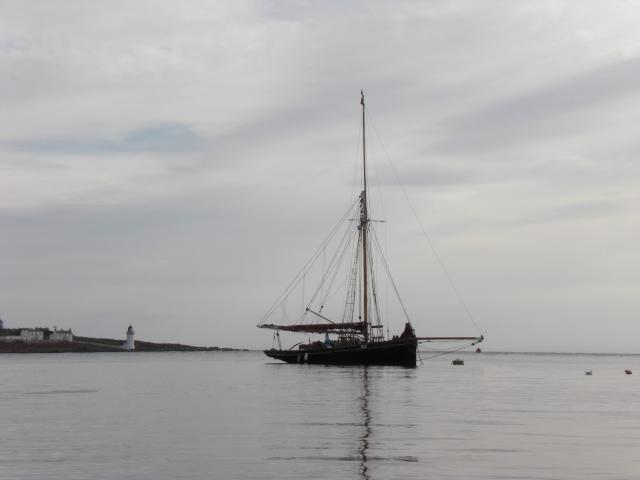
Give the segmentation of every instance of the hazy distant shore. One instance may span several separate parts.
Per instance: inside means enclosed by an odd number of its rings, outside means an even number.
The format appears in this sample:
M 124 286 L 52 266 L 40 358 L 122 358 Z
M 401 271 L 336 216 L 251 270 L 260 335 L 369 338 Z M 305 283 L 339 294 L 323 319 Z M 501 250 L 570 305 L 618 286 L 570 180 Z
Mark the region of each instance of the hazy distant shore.
M 123 341 L 115 339 L 84 337 L 74 336 L 74 342 L 22 342 L 0 343 L 0 353 L 62 353 L 77 352 L 81 353 L 86 352 L 125 352 L 122 347 Z M 187 351 L 232 351 L 245 350 L 218 346 L 204 347 L 180 344 L 178 343 L 158 343 L 136 340 L 134 352 Z

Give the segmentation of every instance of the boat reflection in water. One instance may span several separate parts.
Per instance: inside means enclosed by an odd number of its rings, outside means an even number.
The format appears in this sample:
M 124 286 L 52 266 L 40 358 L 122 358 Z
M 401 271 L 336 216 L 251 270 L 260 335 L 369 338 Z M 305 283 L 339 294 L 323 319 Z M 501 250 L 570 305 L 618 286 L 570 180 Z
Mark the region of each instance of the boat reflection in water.
M 369 438 L 371 434 L 371 428 L 370 424 L 371 416 L 369 409 L 369 377 L 368 366 L 363 366 L 363 372 L 362 377 L 363 383 L 362 394 L 360 398 L 360 408 L 362 416 L 362 435 L 360 439 L 359 453 L 360 457 L 360 476 L 364 479 L 369 480 L 367 461 L 368 460 Z
M 288 395 L 300 409 L 278 407 L 272 424 L 278 440 L 276 450 L 285 453 L 265 458 L 270 461 L 283 462 L 280 467 L 272 467 L 281 472 L 289 472 L 287 478 L 328 478 L 378 480 L 395 477 L 395 473 L 407 471 L 407 463 L 415 463 L 419 460 L 406 434 L 415 431 L 416 426 L 414 413 L 415 405 L 412 399 L 416 382 L 416 370 L 400 367 L 392 369 L 376 366 L 353 366 L 327 369 L 309 365 L 304 369 L 305 377 L 315 379 L 308 383 L 307 387 L 315 385 L 321 388 L 296 390 L 293 383 Z M 283 365 L 274 363 L 273 367 L 284 372 Z M 402 438 L 401 449 L 398 445 L 398 438 Z M 393 392 L 391 397 L 382 392 Z M 277 475 L 264 478 L 281 478 Z
M 360 423 L 359 428 L 357 458 L 359 462 L 359 478 L 367 480 L 388 478 L 390 465 L 394 465 L 401 470 L 406 469 L 402 465 L 409 463 L 416 463 L 418 460 L 416 456 L 409 454 L 398 454 L 395 448 L 386 448 L 382 451 L 376 452 L 374 447 L 373 456 L 370 450 L 372 437 L 375 437 L 377 446 L 387 443 L 390 435 L 395 437 L 397 429 L 412 429 L 417 426 L 406 418 L 401 420 L 394 416 L 392 412 L 385 412 L 386 421 L 380 422 L 380 411 L 372 412 L 371 402 L 376 403 L 376 385 L 383 388 L 379 381 L 389 382 L 388 378 L 381 377 L 382 368 L 374 366 L 363 366 L 361 372 L 361 389 L 359 400 Z M 411 383 L 415 376 L 415 370 L 403 369 L 400 377 Z M 370 385 L 374 385 L 372 398 Z M 373 475 L 370 467 L 376 466 Z M 378 421 L 374 421 L 376 417 Z

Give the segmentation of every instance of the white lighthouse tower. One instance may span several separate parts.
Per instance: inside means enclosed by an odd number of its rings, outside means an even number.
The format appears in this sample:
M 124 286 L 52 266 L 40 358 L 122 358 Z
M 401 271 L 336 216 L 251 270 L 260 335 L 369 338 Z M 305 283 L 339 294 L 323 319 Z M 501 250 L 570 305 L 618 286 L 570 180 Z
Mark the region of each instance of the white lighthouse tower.
M 132 351 L 135 349 L 134 340 L 134 333 L 135 333 L 132 326 L 130 325 L 127 330 L 127 336 L 126 341 L 123 345 L 123 349 L 127 350 L 128 351 Z

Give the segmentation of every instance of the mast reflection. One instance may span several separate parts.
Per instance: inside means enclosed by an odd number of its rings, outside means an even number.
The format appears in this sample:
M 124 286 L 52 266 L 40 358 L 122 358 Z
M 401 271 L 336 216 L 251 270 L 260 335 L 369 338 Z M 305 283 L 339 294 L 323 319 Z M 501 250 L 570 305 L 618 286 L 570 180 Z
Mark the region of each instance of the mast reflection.
M 368 404 L 369 400 L 368 366 L 363 366 L 362 377 L 363 384 L 362 393 L 360 399 L 360 408 L 362 416 L 363 428 L 358 452 L 360 457 L 360 476 L 362 479 L 369 480 L 369 476 L 367 462 L 368 458 L 369 438 L 371 433 L 370 420 L 371 418 Z

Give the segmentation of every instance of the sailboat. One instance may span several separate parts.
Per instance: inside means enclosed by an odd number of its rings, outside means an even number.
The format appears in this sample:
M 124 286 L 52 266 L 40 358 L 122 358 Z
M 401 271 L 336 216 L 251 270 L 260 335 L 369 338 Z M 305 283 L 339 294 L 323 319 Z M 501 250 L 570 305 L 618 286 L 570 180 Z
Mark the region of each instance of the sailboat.
M 467 342 L 472 346 L 484 340 L 483 335 L 456 337 L 418 337 L 398 293 L 396 286 L 372 225 L 375 221 L 369 217 L 367 166 L 365 100 L 361 91 L 362 129 L 362 188 L 354 203 L 307 263 L 256 326 L 274 330 L 274 347 L 263 352 L 269 357 L 289 363 L 336 365 L 394 365 L 408 367 L 416 367 L 418 342 L 446 341 Z M 376 250 L 399 301 L 406 320 L 403 331 L 398 335 L 390 336 L 389 331 L 385 333 L 381 319 L 382 315 L 376 287 L 375 261 L 372 254 Z M 292 322 L 288 321 L 287 304 L 294 289 L 301 286 L 304 295 L 306 278 L 311 273 L 311 265 L 317 264 L 322 256 L 322 266 L 319 283 L 309 301 L 303 298 L 302 314 Z M 344 301 L 339 318 L 326 313 L 327 301 L 335 295 L 332 291 L 342 264 L 346 264 L 343 294 Z M 309 335 L 308 342 L 299 342 L 287 349 L 282 348 L 279 332 L 292 332 Z M 326 249 L 332 242 L 338 248 L 326 263 Z M 282 311 L 282 318 L 276 324 L 271 320 L 278 311 Z M 340 225 L 347 222 L 347 229 L 339 236 Z M 324 340 L 310 340 L 312 335 L 324 335 Z M 351 252 L 350 262 L 344 262 L 347 252 Z

